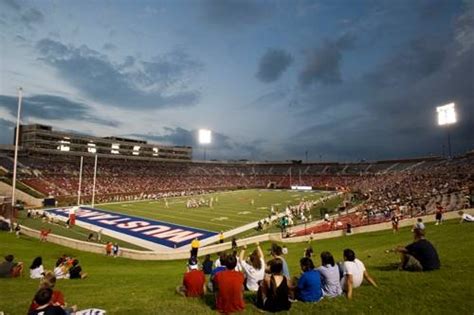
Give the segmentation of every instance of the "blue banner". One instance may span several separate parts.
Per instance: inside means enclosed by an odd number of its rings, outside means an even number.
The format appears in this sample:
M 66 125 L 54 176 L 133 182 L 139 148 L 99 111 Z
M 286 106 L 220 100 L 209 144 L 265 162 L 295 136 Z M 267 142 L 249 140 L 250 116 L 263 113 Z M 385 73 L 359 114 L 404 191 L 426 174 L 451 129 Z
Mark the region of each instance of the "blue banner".
M 99 209 L 86 207 L 82 207 L 74 209 L 76 220 L 120 233 L 172 248 L 176 248 L 190 243 L 195 238 L 201 240 L 215 235 L 218 233 L 166 222 L 158 221 L 150 219 L 132 216 L 125 214 L 107 211 Z M 65 208 L 63 209 L 54 209 L 48 210 L 49 213 L 68 218 L 72 208 Z

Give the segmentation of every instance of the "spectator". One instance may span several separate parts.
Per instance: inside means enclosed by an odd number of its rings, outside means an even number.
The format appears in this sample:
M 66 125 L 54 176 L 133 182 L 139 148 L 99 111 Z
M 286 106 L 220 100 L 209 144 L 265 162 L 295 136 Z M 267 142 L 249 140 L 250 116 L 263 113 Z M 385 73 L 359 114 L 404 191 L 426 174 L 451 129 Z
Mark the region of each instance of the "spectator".
M 350 249 L 345 249 L 343 252 L 344 261 L 340 267 L 343 274 L 341 281 L 341 287 L 344 292 L 346 292 L 348 298 L 352 300 L 353 293 L 353 289 L 359 287 L 362 283 L 364 278 L 371 284 L 377 288 L 375 281 L 371 278 L 366 269 L 364 265 L 360 260 L 356 258 L 354 251 Z
M 53 295 L 53 290 L 50 288 L 42 288 L 35 294 L 34 303 L 39 306 L 34 310 L 29 311 L 27 315 L 67 315 L 66 311 L 60 306 L 51 304 L 51 302 Z
M 204 260 L 202 265 L 204 274 L 206 275 L 210 275 L 212 271 L 213 262 L 210 258 L 210 256 L 208 253 L 205 257 L 205 260 Z
M 72 263 L 72 267 L 69 270 L 69 278 L 72 279 L 83 279 L 87 277 L 87 273 L 82 272 L 82 267 L 79 265 L 79 261 L 76 259 L 74 259 Z
M 112 250 L 113 246 L 112 242 L 107 242 L 105 247 L 106 255 L 107 256 L 111 256 L 112 254 Z
M 436 205 L 435 218 L 436 222 L 435 225 L 437 225 L 442 224 L 443 208 L 440 203 L 437 203 Z
M 461 216 L 461 220 L 460 223 L 466 222 L 470 223 L 474 222 L 474 216 L 471 215 L 463 212 L 464 211 L 460 211 L 457 213 Z
M 283 275 L 288 279 L 290 279 L 290 275 L 288 266 L 286 261 L 283 256 L 282 248 L 278 245 L 273 243 L 271 249 L 271 254 L 274 259 L 277 258 L 278 258 L 282 261 L 283 265 Z
M 414 229 L 416 229 L 425 230 L 425 226 L 423 222 L 422 218 L 418 218 L 416 223 L 415 224 Z
M 14 263 L 14 256 L 12 255 L 8 255 L 4 257 L 5 261 L 1 263 L 0 264 L 0 278 L 17 277 L 21 275 L 23 271 L 23 263 L 21 262 Z
M 235 237 L 232 237 L 232 243 L 231 241 L 232 250 L 237 250 L 237 241 Z
M 225 314 L 244 310 L 245 306 L 243 298 L 243 293 L 244 277 L 242 273 L 234 270 L 237 264 L 237 260 L 236 257 L 231 255 L 225 261 L 226 270 L 220 272 L 215 275 L 215 282 L 217 294 L 216 295 L 216 310 Z
M 321 266 L 317 270 L 320 272 L 322 285 L 323 295 L 327 297 L 334 297 L 338 296 L 342 294 L 342 289 L 340 283 L 340 275 L 338 266 L 336 265 L 333 257 L 330 252 L 325 251 L 320 254 L 321 260 Z
M 225 252 L 221 252 L 219 257 L 220 258 L 216 260 L 215 264 L 216 266 L 212 271 L 210 275 L 210 280 L 208 283 L 208 290 L 212 292 L 216 286 L 215 283 L 215 276 L 220 272 L 226 270 L 225 263 L 227 258 L 227 254 Z
M 301 301 L 306 302 L 315 302 L 319 301 L 322 297 L 321 279 L 319 271 L 315 270 L 314 265 L 311 259 L 307 257 L 303 257 L 300 261 L 301 270 L 303 272 L 300 278 L 298 279 L 296 289 L 296 298 Z
M 64 296 L 62 292 L 54 289 L 56 282 L 56 278 L 53 272 L 46 272 L 43 279 L 41 280 L 39 289 L 48 288 L 52 290 L 52 297 L 50 301 L 50 304 L 58 306 L 65 308 L 66 304 L 64 298 Z M 41 305 L 39 305 L 33 300 L 30 306 L 29 312 L 36 310 Z M 75 310 L 75 306 L 74 306 L 67 311 L 71 311 Z
M 120 251 L 118 243 L 114 243 L 113 247 L 112 248 L 112 252 L 115 259 L 119 254 L 119 249 Z
M 62 257 L 60 257 L 56 262 L 54 270 L 54 272 L 56 279 L 67 279 L 69 278 L 69 274 L 67 264 L 64 258 Z
M 198 238 L 195 238 L 191 243 L 191 258 L 193 257 L 197 258 L 198 256 L 198 250 L 200 246 L 200 243 Z
M 258 242 L 257 245 L 257 249 L 253 251 L 251 255 L 248 257 L 248 261 L 245 260 L 245 253 L 247 246 L 245 245 L 241 251 L 239 257 L 241 266 L 246 278 L 245 285 L 246 289 L 250 291 L 257 292 L 259 287 L 258 282 L 263 280 L 265 273 L 265 266 L 264 255 Z
M 41 256 L 37 256 L 33 261 L 30 267 L 30 278 L 33 279 L 40 279 L 43 277 L 44 273 L 44 269 L 42 263 L 42 258 Z
M 205 276 L 203 271 L 199 270 L 197 260 L 191 257 L 188 262 L 187 272 L 184 275 L 182 285 L 177 287 L 177 293 L 184 296 L 189 297 L 198 297 L 203 296 L 206 290 L 205 281 Z
M 401 254 L 401 269 L 408 271 L 428 271 L 435 270 L 440 268 L 440 262 L 438 254 L 435 248 L 429 241 L 425 239 L 425 234 L 423 230 L 419 229 L 413 229 L 414 237 L 414 242 L 405 247 L 399 247 L 395 250 Z
M 220 244 L 224 243 L 224 235 L 222 230 L 219 235 L 219 242 Z
M 283 268 L 283 263 L 281 259 L 277 258 L 268 263 L 270 270 L 270 275 L 266 275 L 260 286 L 257 298 L 257 306 L 262 309 L 271 312 L 288 311 L 291 307 L 291 303 L 289 300 L 289 292 L 288 279 L 282 274 Z

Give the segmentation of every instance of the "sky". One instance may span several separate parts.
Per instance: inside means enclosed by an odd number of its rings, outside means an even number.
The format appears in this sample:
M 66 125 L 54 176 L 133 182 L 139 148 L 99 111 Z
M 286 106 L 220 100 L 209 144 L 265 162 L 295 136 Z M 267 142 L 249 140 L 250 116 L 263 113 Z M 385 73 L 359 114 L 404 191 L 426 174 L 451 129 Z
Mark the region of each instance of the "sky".
M 212 143 L 205 148 L 209 159 L 350 161 L 405 158 L 442 154 L 446 149 L 448 130 L 455 155 L 474 149 L 474 0 L 331 0 L 317 1 L 295 0 L 169 0 L 165 1 L 129 0 L 40 1 L 0 0 L 0 144 L 12 143 L 17 104 L 17 87 L 23 87 L 22 123 L 44 123 L 58 129 L 100 136 L 122 136 L 146 140 L 152 143 L 193 146 L 195 159 L 201 159 L 204 148 L 197 142 L 197 130 L 205 128 L 213 131 Z M 455 102 L 459 122 L 448 129 L 437 126 L 435 106 Z

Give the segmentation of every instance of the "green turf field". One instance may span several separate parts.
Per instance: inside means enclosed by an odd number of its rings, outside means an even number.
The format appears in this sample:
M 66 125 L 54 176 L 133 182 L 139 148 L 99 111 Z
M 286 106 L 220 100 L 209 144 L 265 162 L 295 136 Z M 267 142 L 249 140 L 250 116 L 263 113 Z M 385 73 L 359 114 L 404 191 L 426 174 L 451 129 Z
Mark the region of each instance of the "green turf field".
M 427 273 L 414 273 L 400 272 L 389 267 L 398 260 L 396 255 L 384 253 L 385 249 L 410 242 L 411 238 L 410 228 L 404 228 L 395 236 L 391 230 L 318 241 L 312 244 L 316 253 L 329 249 L 337 260 L 341 259 L 343 249 L 349 247 L 355 250 L 358 257 L 365 263 L 368 270 L 380 287 L 378 288 L 365 285 L 355 290 L 353 300 L 349 302 L 346 298 L 326 299 L 316 304 L 294 303 L 290 314 L 447 314 L 473 314 L 474 310 L 473 288 L 474 278 L 474 253 L 472 249 L 474 234 L 474 224 L 459 224 L 457 219 L 438 226 L 427 224 L 427 236 L 438 249 L 442 265 L 441 270 Z M 173 290 L 181 281 L 185 266 L 185 261 L 145 262 L 89 254 L 28 238 L 19 240 L 9 233 L 0 233 L 0 256 L 12 253 L 28 265 L 36 255 L 42 255 L 45 266 L 50 268 L 58 256 L 65 253 L 77 256 L 80 260 L 84 270 L 89 273 L 89 278 L 82 280 L 59 280 L 56 287 L 64 292 L 67 303 L 77 304 L 80 308 L 96 307 L 105 309 L 111 314 L 215 314 L 212 295 L 208 295 L 203 299 L 186 299 L 176 295 Z M 0 311 L 13 315 L 25 313 L 38 285 L 38 281 L 26 277 L 18 279 L 0 279 Z M 292 276 L 299 273 L 298 262 L 307 243 L 288 245 L 289 253 L 287 258 Z M 247 306 L 245 313 L 259 314 L 252 304 L 252 295 L 246 295 Z M 270 245 L 266 243 L 262 248 L 267 249 Z M 319 264 L 317 256 L 314 261 Z
M 165 201 L 162 199 L 154 201 L 147 201 L 124 203 L 97 205 L 97 208 L 109 210 L 126 214 L 179 224 L 216 232 L 225 231 L 253 222 L 263 219 L 269 215 L 271 205 L 278 207 L 279 211 L 283 211 L 287 204 L 297 204 L 303 197 L 307 200 L 317 200 L 327 193 L 321 192 L 304 192 L 272 190 L 243 190 L 239 191 L 222 192 L 193 197 L 198 200 L 202 197 L 206 200 L 218 197 L 218 202 L 215 201 L 212 208 L 206 207 L 194 208 L 190 209 L 186 208 L 186 202 L 190 197 L 167 198 L 168 202 L 169 208 L 165 208 Z M 251 200 L 254 200 L 254 205 L 251 204 Z

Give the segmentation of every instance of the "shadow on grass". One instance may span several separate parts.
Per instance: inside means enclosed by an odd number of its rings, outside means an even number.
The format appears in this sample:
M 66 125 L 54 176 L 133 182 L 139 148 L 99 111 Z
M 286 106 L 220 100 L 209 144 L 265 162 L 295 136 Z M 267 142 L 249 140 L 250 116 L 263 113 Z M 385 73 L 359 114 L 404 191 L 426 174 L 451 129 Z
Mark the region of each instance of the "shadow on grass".
M 382 271 L 395 271 L 399 270 L 400 263 L 391 263 L 389 264 L 378 266 L 374 266 L 370 268 L 372 269 Z

